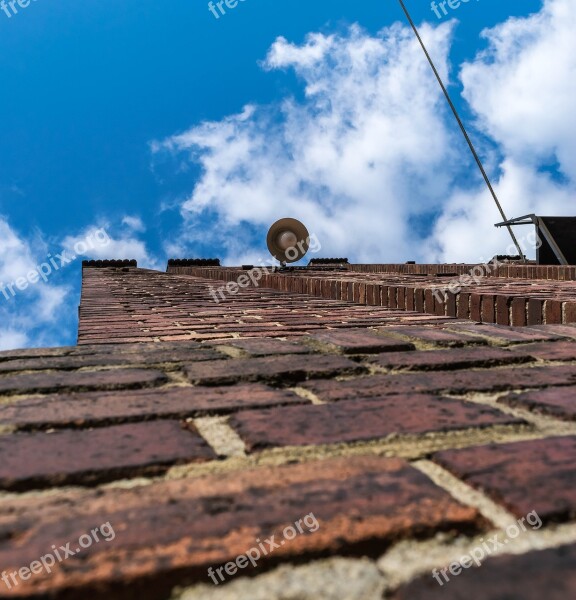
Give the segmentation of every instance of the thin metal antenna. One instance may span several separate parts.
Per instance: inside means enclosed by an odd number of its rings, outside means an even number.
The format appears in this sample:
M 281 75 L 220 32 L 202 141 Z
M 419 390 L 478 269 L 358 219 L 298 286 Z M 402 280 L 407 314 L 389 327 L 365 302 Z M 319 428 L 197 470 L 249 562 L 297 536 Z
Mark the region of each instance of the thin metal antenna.
M 508 221 L 506 216 L 481 160 L 452 100 L 446 87 L 433 61 L 403 0 L 399 0 L 401 6 L 417 38 L 440 85 L 448 103 L 456 119 L 469 147 L 480 170 L 487 186 L 491 194 L 504 221 Z M 510 225 L 507 226 L 508 231 L 517 249 L 519 255 L 524 262 L 524 254 L 514 234 Z

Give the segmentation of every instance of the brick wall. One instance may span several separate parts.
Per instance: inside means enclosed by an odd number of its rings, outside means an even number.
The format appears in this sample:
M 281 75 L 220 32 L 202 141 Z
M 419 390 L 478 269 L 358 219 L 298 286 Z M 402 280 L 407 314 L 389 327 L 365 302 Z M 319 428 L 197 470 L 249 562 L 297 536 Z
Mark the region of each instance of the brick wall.
M 496 268 L 491 269 L 489 276 L 510 279 L 531 279 L 561 281 L 576 281 L 576 266 L 561 266 L 526 264 L 502 264 Z M 350 270 L 365 273 L 390 273 L 414 275 L 424 275 L 449 274 L 465 275 L 479 265 L 475 264 L 354 264 L 349 266 Z
M 0 576 L 5 573 L 10 587 L 0 579 L 0 598 L 125 598 L 178 600 L 284 598 L 335 600 L 501 598 L 570 598 L 576 591 L 576 466 L 576 326 L 542 325 L 514 328 L 422 313 L 263 288 L 245 288 L 218 305 L 210 300 L 211 279 L 121 268 L 85 269 L 78 346 L 0 352 Z M 108 522 L 115 536 L 80 549 L 78 540 Z M 74 555 L 44 571 L 39 558 L 66 546 Z M 459 569 L 455 561 L 481 551 L 490 556 L 481 568 Z M 255 567 L 237 558 L 253 549 L 261 550 Z
M 568 324 L 576 322 L 576 282 L 568 272 L 561 273 L 561 269 L 572 270 L 576 267 L 505 267 L 498 276 L 481 276 L 475 281 L 468 275 L 474 267 L 470 265 L 440 265 L 437 272 L 425 265 L 396 265 L 400 272 L 357 272 L 357 265 L 347 272 L 298 271 L 263 275 L 259 283 L 261 287 L 306 294 L 365 305 L 428 313 L 433 315 L 462 318 L 480 322 L 517 326 L 545 324 Z M 170 274 L 189 275 L 235 283 L 245 272 L 237 269 L 221 268 L 169 267 Z M 528 279 L 527 272 L 545 269 L 567 279 Z M 518 277 L 513 274 L 516 269 L 522 271 Z M 505 277 L 504 272 L 512 274 Z

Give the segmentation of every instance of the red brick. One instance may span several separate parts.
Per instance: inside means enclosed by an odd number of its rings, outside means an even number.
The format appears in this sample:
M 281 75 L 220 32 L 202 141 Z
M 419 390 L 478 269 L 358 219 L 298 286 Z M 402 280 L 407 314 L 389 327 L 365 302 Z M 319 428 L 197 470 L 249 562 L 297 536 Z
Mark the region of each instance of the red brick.
M 174 362 L 197 361 L 221 359 L 224 357 L 210 348 L 202 348 L 191 350 L 162 350 L 157 347 L 156 352 L 128 353 L 73 355 L 62 357 L 52 357 L 6 360 L 0 362 L 0 372 L 8 372 L 55 369 L 62 370 L 72 370 L 89 367 L 102 366 L 127 366 L 150 365 Z
M 446 299 L 446 316 L 455 318 L 457 315 L 457 295 L 451 292 L 447 292 Z
M 521 408 L 528 410 L 535 413 L 552 416 L 563 420 L 572 421 L 576 420 L 576 404 L 574 400 L 576 397 L 576 387 L 562 387 L 558 388 L 552 388 L 545 390 L 532 391 L 516 394 L 511 394 L 499 399 L 500 402 L 509 406 Z
M 117 392 L 95 392 L 61 395 L 23 400 L 13 404 L 0 404 L 0 424 L 15 426 L 20 429 L 40 429 L 75 426 L 89 426 L 166 418 L 185 418 L 225 414 L 235 411 L 278 405 L 307 403 L 304 399 L 287 390 L 276 390 L 260 384 L 219 387 L 182 387 Z
M 506 344 L 522 342 L 551 341 L 561 339 L 562 334 L 548 327 L 506 327 L 497 325 L 477 324 L 448 323 L 447 328 L 452 331 L 466 331 L 474 334 L 478 336 L 482 336 L 492 341 Z M 576 338 L 576 327 L 574 333 Z
M 479 293 L 472 293 L 470 296 L 470 318 L 474 321 L 481 321 L 482 319 L 481 311 L 482 297 Z
M 368 284 L 366 288 L 366 304 L 370 306 L 374 306 L 379 304 L 376 300 L 376 293 L 377 287 L 373 284 Z
M 398 289 L 398 296 L 397 300 L 398 308 L 404 310 L 406 309 L 406 287 L 402 286 L 401 285 Z
M 387 327 L 377 329 L 381 335 L 392 335 L 413 340 L 420 342 L 430 343 L 439 346 L 453 346 L 455 347 L 478 344 L 486 344 L 486 340 L 478 336 L 470 335 L 429 327 Z
M 235 348 L 239 350 L 246 356 L 262 356 L 292 354 L 303 354 L 310 353 L 310 349 L 301 344 L 276 339 L 262 338 L 256 339 L 239 339 L 231 341 L 227 341 L 222 344 L 217 344 L 220 349 L 222 346 Z
M 362 371 L 362 367 L 344 357 L 332 355 L 318 355 L 314 356 L 300 355 L 286 355 L 247 359 L 239 359 L 224 361 L 208 361 L 187 366 L 186 371 L 189 380 L 193 383 L 201 385 L 224 385 L 242 381 L 263 381 L 287 383 L 301 381 L 309 378 L 322 377 L 332 377 L 337 375 L 354 374 Z
M 378 375 L 342 381 L 322 381 L 306 383 L 303 387 L 310 389 L 323 400 L 332 401 L 366 398 L 377 398 L 395 394 L 422 393 L 451 393 L 486 392 L 515 390 L 523 387 L 534 388 L 553 386 L 567 386 L 576 384 L 576 366 L 561 366 L 555 367 L 548 366 L 529 368 L 523 367 L 493 370 L 430 372 L 389 375 Z
M 527 304 L 525 298 L 513 298 L 512 303 L 512 314 L 511 325 L 516 326 L 525 326 L 527 323 Z
M 576 325 L 563 324 L 565 325 L 546 325 L 534 326 L 530 328 L 530 331 L 536 331 L 540 332 L 549 336 L 556 336 L 556 340 L 563 337 L 566 338 L 576 339 Z M 546 339 L 555 339 L 550 337 Z
M 429 574 L 419 578 L 402 587 L 394 594 L 390 596 L 391 600 L 457 600 L 468 599 L 473 600 L 482 598 L 488 600 L 540 600 L 544 597 L 548 600 L 565 600 L 576 595 L 576 545 L 567 545 L 559 547 L 515 556 L 502 556 L 490 558 L 478 568 L 463 569 L 456 578 L 447 570 L 448 582 L 438 573 L 442 586 Z M 507 534 L 500 534 L 497 540 L 506 544 Z M 525 526 L 529 532 L 533 528 L 527 523 Z
M 409 311 L 414 311 L 415 309 L 415 292 L 414 288 L 407 287 L 406 290 L 406 310 Z
M 542 324 L 543 320 L 543 314 L 544 300 L 532 298 L 528 300 L 528 312 L 527 325 L 537 325 Z
M 339 330 L 330 330 L 317 333 L 308 338 L 312 344 L 321 348 L 329 350 L 336 350 L 345 354 L 375 353 L 382 352 L 391 351 L 414 350 L 413 344 L 390 338 L 384 337 L 368 330 L 349 329 L 341 329 Z
M 398 300 L 397 296 L 398 292 L 398 288 L 395 286 L 391 286 L 388 288 L 389 296 L 389 301 L 388 305 L 391 309 L 395 309 L 398 308 Z
M 52 433 L 23 433 L 0 437 L 0 487 L 7 490 L 22 490 L 68 484 L 93 484 L 116 479 L 128 474 L 133 477 L 140 475 L 161 473 L 170 465 L 187 462 L 216 459 L 214 452 L 190 426 L 186 430 L 179 421 L 158 421 L 160 422 L 121 425 L 88 431 L 63 431 Z
M 563 322 L 566 323 L 576 323 L 576 302 L 565 302 L 563 309 L 564 313 L 564 317 Z
M 485 323 L 495 323 L 496 319 L 496 297 L 492 295 L 483 295 L 481 305 L 481 321 Z
M 381 293 L 380 297 L 381 301 L 381 306 L 386 307 L 388 307 L 389 301 L 389 297 L 388 286 L 381 286 Z
M 78 349 L 77 347 L 59 347 L 57 348 L 33 348 L 9 350 L 0 351 L 0 362 L 7 360 L 52 357 L 60 357 L 67 356 Z
M 545 324 L 562 324 L 562 302 L 554 300 L 547 300 L 545 304 Z
M 466 319 L 470 318 L 470 294 L 465 292 L 461 292 L 458 296 L 458 304 L 457 317 L 460 318 Z
M 424 290 L 421 288 L 417 288 L 414 290 L 414 294 L 415 306 L 414 310 L 418 312 L 425 312 L 424 299 Z
M 435 306 L 434 297 L 431 289 L 424 289 L 424 312 L 432 314 L 436 314 L 435 310 Z
M 570 341 L 563 342 L 559 341 L 557 342 L 548 342 L 531 344 L 513 347 L 512 351 L 528 355 L 541 360 L 554 361 L 569 361 L 576 360 L 576 342 Z
M 0 506 L 3 540 L 0 550 L 0 565 L 9 572 L 44 556 L 51 546 L 75 540 L 101 523 L 111 522 L 116 535 L 113 541 L 93 545 L 83 551 L 80 559 L 56 565 L 51 574 L 41 573 L 19 585 L 18 594 L 31 596 L 56 595 L 68 589 L 67 597 L 87 598 L 104 597 L 116 600 L 127 597 L 124 582 L 129 582 L 131 596 L 146 600 L 169 597 L 175 585 L 197 581 L 211 583 L 206 571 L 209 566 L 220 567 L 273 535 L 280 543 L 283 529 L 312 513 L 318 528 L 314 533 L 301 521 L 304 532 L 259 560 L 259 571 L 282 560 L 307 560 L 345 552 L 378 557 L 387 546 L 402 539 L 431 537 L 440 531 L 469 534 L 487 529 L 487 524 L 473 508 L 463 506 L 402 460 L 371 457 L 348 457 L 287 466 L 277 466 L 214 476 L 155 483 L 144 488 L 96 490 L 43 500 L 25 499 L 8 507 Z M 252 576 L 256 570 L 248 566 L 244 574 Z
M 486 446 L 440 452 L 434 455 L 433 459 L 470 485 L 482 490 L 494 500 L 504 506 L 519 518 L 535 510 L 543 521 L 560 521 L 573 520 L 576 515 L 576 466 L 574 459 L 576 448 L 576 436 L 567 436 L 548 439 L 497 445 L 493 444 Z
M 161 384 L 167 381 L 166 375 L 159 371 L 151 369 L 110 369 L 110 370 L 49 373 L 13 375 L 0 378 L 0 393 L 7 394 L 18 394 L 45 393 L 67 391 L 101 390 L 127 389 L 148 387 Z
M 392 434 L 421 434 L 431 432 L 441 432 L 494 425 L 523 424 L 522 420 L 511 417 L 491 408 L 461 401 L 422 395 L 406 396 L 402 395 L 380 401 L 350 401 L 337 404 L 316 406 L 311 405 L 249 411 L 231 416 L 230 423 L 237 431 L 251 451 L 280 446 L 298 446 L 357 442 L 383 438 Z
M 528 357 L 517 354 L 504 350 L 492 348 L 476 348 L 464 348 L 456 352 L 450 349 L 409 352 L 397 352 L 382 354 L 369 360 L 369 361 L 385 368 L 411 370 L 438 370 L 465 369 L 496 366 L 530 361 Z
M 512 301 L 510 297 L 500 295 L 496 297 L 496 324 L 507 326 L 511 324 L 510 309 Z

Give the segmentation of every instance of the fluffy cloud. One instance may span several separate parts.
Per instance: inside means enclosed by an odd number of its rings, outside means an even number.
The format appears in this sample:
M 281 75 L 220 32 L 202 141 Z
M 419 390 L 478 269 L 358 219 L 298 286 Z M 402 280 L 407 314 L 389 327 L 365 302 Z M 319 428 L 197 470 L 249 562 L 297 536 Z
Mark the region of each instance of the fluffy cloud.
M 35 270 L 38 264 L 46 260 L 48 252 L 47 247 L 40 237 L 36 236 L 28 240 L 12 228 L 5 218 L 0 217 L 0 350 L 22 347 L 32 345 L 48 345 L 57 341 L 58 329 L 58 318 L 70 294 L 70 286 L 48 282 L 27 283 L 26 279 L 29 273 Z M 22 290 L 15 285 L 20 278 Z
M 146 227 L 140 218 L 136 216 L 125 216 L 122 220 L 122 225 L 124 225 L 134 232 L 138 232 L 142 233 L 146 231 Z
M 118 225 L 90 226 L 76 235 L 67 236 L 56 244 L 47 245 L 40 233 L 27 238 L 15 230 L 5 218 L 0 217 L 0 350 L 33 346 L 52 346 L 73 343 L 76 329 L 75 314 L 79 299 L 80 277 L 80 260 L 84 258 L 136 258 L 141 266 L 155 269 L 160 265 L 159 260 L 149 253 L 144 241 L 135 237 L 135 222 L 129 222 Z M 31 272 L 38 274 L 38 266 L 44 265 L 44 278 L 30 276 Z M 17 280 L 21 281 L 21 290 L 17 284 Z
M 87 247 L 84 258 L 95 259 L 137 259 L 139 267 L 154 269 L 160 269 L 163 265 L 159 259 L 151 254 L 147 248 L 145 240 L 139 238 L 138 233 L 146 229 L 139 218 L 125 217 L 120 226 L 106 222 L 88 227 L 76 235 L 65 237 L 61 244 L 69 253 L 74 255 L 78 253 L 79 244 Z
M 294 69 L 306 89 L 303 102 L 291 97 L 276 106 L 246 106 L 242 112 L 218 122 L 206 122 L 155 147 L 189 154 L 190 159 L 201 164 L 203 174 L 182 208 L 189 238 L 200 244 L 210 242 L 223 248 L 233 263 L 248 255 L 245 232 L 247 224 L 258 229 L 262 241 L 266 226 L 285 215 L 300 218 L 321 241 L 324 254 L 351 254 L 358 260 L 401 260 L 417 254 L 410 220 L 440 209 L 459 161 L 452 149 L 454 141 L 441 116 L 445 109 L 439 90 L 408 29 L 395 25 L 372 38 L 355 25 L 344 35 L 310 35 L 301 47 L 280 38 L 273 44 L 263 65 L 267 69 Z M 447 23 L 436 28 L 424 27 L 424 33 L 445 74 L 452 24 Z M 219 226 L 210 231 L 202 225 L 202 216 L 216 212 Z
M 322 242 L 324 255 L 346 255 L 357 261 L 475 261 L 506 251 L 511 242 L 505 230 L 496 230 L 493 224 L 501 219 L 468 154 L 422 53 L 409 29 L 395 24 L 372 37 L 355 25 L 345 35 L 310 34 L 301 46 L 278 37 L 263 63 L 264 69 L 292 69 L 303 83 L 303 99 L 289 97 L 270 107 L 252 105 L 218 122 L 204 122 L 155 146 L 155 150 L 187 154 L 190 161 L 201 166 L 201 175 L 182 208 L 189 249 L 209 244 L 219 247 L 230 264 L 266 254 L 263 238 L 266 226 L 279 217 L 292 216 L 302 219 Z M 576 7 L 571 0 L 548 0 L 540 13 L 521 19 L 511 19 L 484 34 L 489 48 L 460 70 L 465 97 L 476 117 L 475 139 L 489 138 L 483 150 L 498 193 L 509 217 L 535 212 L 542 214 L 573 214 L 574 177 L 576 170 L 576 117 L 572 109 L 575 87 L 576 38 L 572 33 L 576 20 Z M 448 56 L 454 22 L 435 27 L 424 25 L 421 32 L 444 77 L 449 78 Z M 206 228 L 206 219 L 213 219 L 219 226 Z

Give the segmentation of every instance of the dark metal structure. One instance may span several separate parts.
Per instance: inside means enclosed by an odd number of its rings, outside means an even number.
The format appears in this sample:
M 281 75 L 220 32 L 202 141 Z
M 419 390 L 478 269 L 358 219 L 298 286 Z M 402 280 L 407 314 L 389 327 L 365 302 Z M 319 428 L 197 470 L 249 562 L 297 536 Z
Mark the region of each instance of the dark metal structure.
M 547 217 L 530 214 L 497 224 L 496 227 L 509 227 L 519 225 L 535 225 L 537 237 L 537 246 L 536 263 L 542 265 L 576 265 L 576 217 Z

